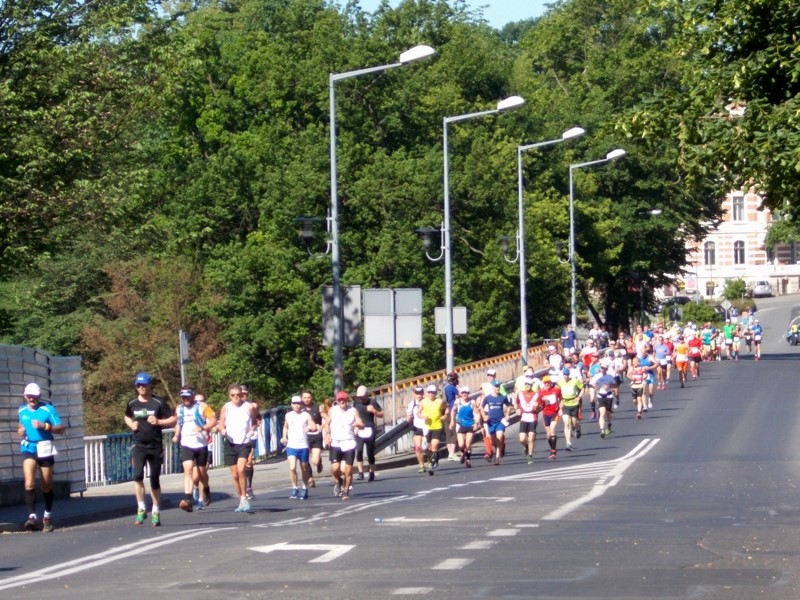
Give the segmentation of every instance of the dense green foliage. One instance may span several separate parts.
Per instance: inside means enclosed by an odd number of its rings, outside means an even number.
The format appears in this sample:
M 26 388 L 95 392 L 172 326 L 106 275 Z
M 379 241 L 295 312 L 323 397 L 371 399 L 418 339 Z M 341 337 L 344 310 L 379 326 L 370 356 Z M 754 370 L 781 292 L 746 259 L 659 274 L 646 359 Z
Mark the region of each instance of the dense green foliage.
M 225 385 L 233 380 L 249 382 L 265 405 L 285 402 L 289 395 L 306 386 L 322 397 L 332 390 L 331 351 L 322 345 L 320 289 L 331 282 L 330 259 L 310 256 L 296 235 L 296 216 L 324 216 L 330 203 L 329 74 L 395 62 L 402 51 L 419 43 L 434 46 L 437 57 L 423 63 L 336 83 L 342 283 L 362 286 L 424 289 L 424 348 L 397 352 L 400 378 L 431 371 L 444 365 L 443 339 L 433 333 L 433 307 L 444 304 L 442 269 L 426 260 L 413 230 L 442 221 L 442 118 L 492 108 L 499 99 L 516 93 L 527 99 L 523 110 L 451 125 L 449 135 L 454 303 L 469 307 L 469 334 L 456 338 L 456 359 L 467 361 L 514 350 L 519 336 L 518 267 L 503 260 L 498 235 L 514 236 L 517 225 L 516 148 L 521 144 L 556 139 L 572 125 L 587 129 L 584 138 L 523 155 L 530 338 L 551 337 L 569 317 L 569 267 L 560 261 L 554 245 L 568 239 L 568 165 L 602 158 L 615 147 L 625 147 L 626 159 L 575 171 L 577 259 L 581 303 L 613 331 L 627 327 L 642 298 L 651 306 L 655 289 L 682 273 L 686 242 L 699 240 L 719 215 L 716 172 L 701 172 L 703 135 L 668 111 L 698 75 L 693 55 L 686 59 L 688 16 L 677 2 L 571 0 L 555 4 L 544 17 L 493 30 L 460 2 L 409 0 L 367 15 L 355 1 L 340 9 L 322 0 L 216 0 L 170 2 L 65 0 L 3 3 L 0 15 L 0 327 L 5 343 L 36 345 L 58 354 L 82 353 L 86 369 L 87 430 L 113 430 L 135 371 L 150 370 L 170 396 L 179 388 L 178 329 L 191 334 L 190 382 L 219 402 Z M 384 384 L 390 377 L 388 352 L 349 347 L 345 353 L 346 386 Z M 660 217 L 642 218 L 653 206 L 664 210 Z M 325 249 L 322 229 L 313 250 Z M 705 80 L 692 99 L 713 85 Z

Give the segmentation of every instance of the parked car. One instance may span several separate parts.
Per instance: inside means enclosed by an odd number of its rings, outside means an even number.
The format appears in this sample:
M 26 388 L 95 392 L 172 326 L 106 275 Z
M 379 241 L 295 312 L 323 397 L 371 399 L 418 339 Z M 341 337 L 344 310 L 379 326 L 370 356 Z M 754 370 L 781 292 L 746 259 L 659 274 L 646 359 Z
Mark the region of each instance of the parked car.
M 771 284 L 767 281 L 756 281 L 746 289 L 745 295 L 749 298 L 768 297 L 773 296 L 773 290 Z

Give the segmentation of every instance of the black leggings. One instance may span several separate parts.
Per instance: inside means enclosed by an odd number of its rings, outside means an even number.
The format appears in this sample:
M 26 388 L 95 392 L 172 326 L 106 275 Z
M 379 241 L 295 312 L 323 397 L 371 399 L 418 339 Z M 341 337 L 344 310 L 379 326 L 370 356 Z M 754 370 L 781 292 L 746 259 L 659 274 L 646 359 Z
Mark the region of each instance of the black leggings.
M 367 460 L 369 465 L 375 465 L 375 453 L 376 439 L 374 434 L 368 438 L 357 437 L 356 442 L 356 462 L 363 462 L 364 458 L 364 450 L 366 449 Z
M 133 480 L 142 484 L 144 480 L 144 472 L 145 464 L 149 464 L 151 490 L 160 490 L 160 475 L 163 458 L 163 449 L 161 446 L 157 447 L 150 447 L 135 445 L 131 449 L 130 453 L 133 469 Z

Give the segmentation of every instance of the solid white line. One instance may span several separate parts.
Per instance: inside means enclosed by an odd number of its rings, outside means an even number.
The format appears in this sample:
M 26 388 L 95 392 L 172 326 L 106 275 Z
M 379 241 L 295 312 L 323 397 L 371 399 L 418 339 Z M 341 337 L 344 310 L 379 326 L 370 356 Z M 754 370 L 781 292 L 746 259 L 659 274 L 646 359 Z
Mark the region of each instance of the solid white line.
M 457 570 L 461 569 L 469 564 L 473 562 L 473 559 L 451 558 L 443 561 L 431 568 L 434 570 Z
M 392 592 L 392 595 L 423 595 L 427 594 L 432 591 L 433 591 L 433 587 L 409 587 L 407 588 L 399 588 Z
M 144 553 L 156 548 L 209 533 L 233 529 L 238 527 L 227 527 L 225 528 L 207 528 L 165 535 L 153 540 L 147 540 L 115 548 L 99 553 L 48 567 L 22 575 L 0 580 L 0 590 L 10 589 L 16 587 L 32 585 L 38 581 L 53 579 L 73 574 Z
M 540 524 L 516 524 L 515 527 L 518 528 L 538 528 Z

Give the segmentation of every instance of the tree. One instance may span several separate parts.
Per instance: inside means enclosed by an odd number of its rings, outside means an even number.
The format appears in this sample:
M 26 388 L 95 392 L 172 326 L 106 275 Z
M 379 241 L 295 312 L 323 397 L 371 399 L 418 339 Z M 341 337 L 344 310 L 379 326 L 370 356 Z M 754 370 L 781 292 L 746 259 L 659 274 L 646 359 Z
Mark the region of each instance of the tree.
M 659 90 L 643 101 L 636 113 L 635 133 L 646 138 L 669 136 L 678 140 L 680 165 L 693 177 L 706 180 L 715 188 L 716 197 L 722 197 L 732 189 L 741 189 L 756 185 L 765 199 L 765 205 L 774 210 L 797 211 L 800 193 L 800 122 L 798 118 L 798 93 L 800 89 L 800 55 L 797 51 L 798 7 L 793 0 L 728 1 L 704 0 L 661 0 L 657 6 L 675 25 L 675 36 L 669 41 L 669 55 L 683 61 L 679 87 Z

